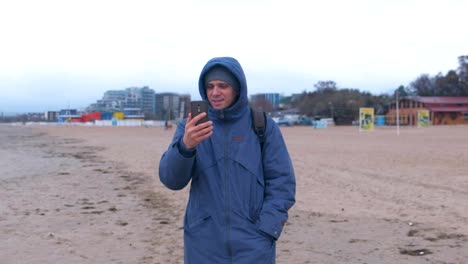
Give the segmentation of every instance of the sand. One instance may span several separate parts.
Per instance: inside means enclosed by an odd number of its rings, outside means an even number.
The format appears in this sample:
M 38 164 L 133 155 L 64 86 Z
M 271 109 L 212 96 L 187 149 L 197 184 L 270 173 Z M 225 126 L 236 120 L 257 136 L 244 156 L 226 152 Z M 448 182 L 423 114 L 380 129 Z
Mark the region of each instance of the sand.
M 468 263 L 468 126 L 442 126 L 425 128 L 402 127 L 398 136 L 394 127 L 377 127 L 373 132 L 359 132 L 357 127 L 330 127 L 326 129 L 314 129 L 310 127 L 281 127 L 295 167 L 297 182 L 297 202 L 290 211 L 290 218 L 277 244 L 277 263 Z M 159 159 L 167 147 L 174 131 L 155 127 L 14 126 L 0 124 L 0 263 L 183 263 L 183 239 L 182 221 L 189 188 L 177 192 L 166 189 L 160 182 L 157 174 Z

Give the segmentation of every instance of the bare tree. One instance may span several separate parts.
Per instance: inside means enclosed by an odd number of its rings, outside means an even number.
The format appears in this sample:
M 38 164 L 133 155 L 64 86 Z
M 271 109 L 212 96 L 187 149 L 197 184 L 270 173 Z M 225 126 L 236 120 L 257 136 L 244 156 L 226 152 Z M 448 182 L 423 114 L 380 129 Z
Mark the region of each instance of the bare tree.
M 255 109 L 261 110 L 265 112 L 271 112 L 274 110 L 273 107 L 272 103 L 264 97 L 257 97 L 252 104 L 252 107 Z

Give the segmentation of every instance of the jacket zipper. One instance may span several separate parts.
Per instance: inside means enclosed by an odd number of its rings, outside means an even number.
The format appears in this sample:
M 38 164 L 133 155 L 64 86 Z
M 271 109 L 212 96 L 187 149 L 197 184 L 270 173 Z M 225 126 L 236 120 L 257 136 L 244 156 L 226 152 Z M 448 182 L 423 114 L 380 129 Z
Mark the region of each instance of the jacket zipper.
M 225 202 L 226 206 L 225 207 L 226 229 L 226 243 L 229 261 L 229 263 L 232 263 L 232 251 L 230 241 L 230 231 L 231 227 L 230 210 L 231 205 L 230 202 L 230 176 L 228 168 L 228 152 L 229 146 L 228 133 L 228 129 L 225 125 L 223 130 L 224 134 L 224 139 L 223 137 L 224 145 L 224 178 L 225 182 L 224 186 L 225 196 L 226 201 Z M 224 112 L 225 111 L 221 110 L 220 117 L 224 120 Z

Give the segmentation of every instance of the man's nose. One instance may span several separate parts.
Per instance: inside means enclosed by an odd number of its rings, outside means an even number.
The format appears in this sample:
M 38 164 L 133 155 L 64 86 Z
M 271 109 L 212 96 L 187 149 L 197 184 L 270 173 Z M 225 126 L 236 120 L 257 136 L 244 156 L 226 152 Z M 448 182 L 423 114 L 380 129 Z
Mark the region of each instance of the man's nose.
M 214 86 L 213 90 L 213 94 L 216 95 L 220 93 L 220 90 L 218 86 Z

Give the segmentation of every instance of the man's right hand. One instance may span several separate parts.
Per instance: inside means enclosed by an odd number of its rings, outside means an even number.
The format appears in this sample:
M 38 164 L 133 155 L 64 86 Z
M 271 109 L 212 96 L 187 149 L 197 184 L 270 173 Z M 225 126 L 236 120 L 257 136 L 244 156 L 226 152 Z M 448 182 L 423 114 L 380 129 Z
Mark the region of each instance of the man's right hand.
M 188 114 L 187 122 L 185 128 L 185 133 L 183 139 L 183 143 L 187 149 L 193 149 L 202 141 L 209 137 L 213 134 L 213 125 L 212 121 L 208 121 L 197 125 L 195 124 L 208 114 L 204 112 L 192 118 L 191 113 Z

